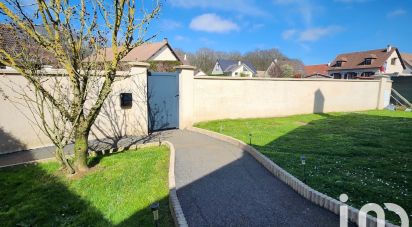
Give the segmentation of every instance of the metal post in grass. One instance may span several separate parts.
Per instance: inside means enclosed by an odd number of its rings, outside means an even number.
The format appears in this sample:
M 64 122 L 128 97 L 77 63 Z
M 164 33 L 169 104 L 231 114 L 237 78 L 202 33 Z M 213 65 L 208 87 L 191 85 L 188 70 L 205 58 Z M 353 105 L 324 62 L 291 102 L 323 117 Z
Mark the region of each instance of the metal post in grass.
M 306 164 L 305 161 L 305 156 L 303 155 L 301 155 L 301 163 L 303 167 L 303 175 L 304 179 L 303 177 L 303 181 L 306 185 L 307 180 L 306 182 L 306 179 L 305 164 Z
M 159 209 L 159 202 L 154 202 L 156 203 L 153 203 L 150 207 L 153 214 L 154 222 L 155 227 L 159 227 L 159 213 L 158 215 Z
M 253 134 L 249 133 L 249 145 L 252 145 L 252 135 Z

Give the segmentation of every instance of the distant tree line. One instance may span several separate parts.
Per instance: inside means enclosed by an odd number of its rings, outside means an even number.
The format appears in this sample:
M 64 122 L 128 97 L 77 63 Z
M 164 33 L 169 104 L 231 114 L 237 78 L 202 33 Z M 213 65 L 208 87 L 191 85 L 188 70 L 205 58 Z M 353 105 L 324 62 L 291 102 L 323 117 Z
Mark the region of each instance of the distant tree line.
M 180 49 L 176 49 L 177 54 L 182 57 L 186 54 L 187 58 L 191 65 L 195 66 L 208 74 L 211 73 L 215 64 L 217 59 L 227 59 L 245 61 L 250 61 L 258 71 L 267 71 L 269 77 L 300 77 L 303 73 L 303 63 L 298 59 L 293 59 L 289 58 L 275 48 L 263 50 L 259 49 L 242 54 L 236 51 L 232 52 L 217 51 L 209 48 L 202 48 L 193 53 L 184 51 Z M 275 58 L 277 62 L 274 62 Z

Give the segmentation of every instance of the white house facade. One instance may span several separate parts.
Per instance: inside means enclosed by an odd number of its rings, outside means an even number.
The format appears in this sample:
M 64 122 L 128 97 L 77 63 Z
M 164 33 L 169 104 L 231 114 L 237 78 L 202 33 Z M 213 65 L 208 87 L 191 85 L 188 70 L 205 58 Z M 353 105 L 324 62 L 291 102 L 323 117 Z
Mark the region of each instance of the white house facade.
M 363 79 L 372 78 L 372 76 L 380 73 L 387 74 L 403 74 L 405 69 L 406 69 L 405 64 L 397 48 L 389 46 L 387 48 L 381 49 L 357 52 L 341 54 L 336 57 L 333 62 L 329 65 L 328 70 L 328 75 L 336 79 Z
M 251 63 L 247 62 L 238 61 L 232 60 L 228 60 L 218 59 L 212 71 L 212 75 L 220 75 L 236 77 L 252 77 L 256 76 L 257 72 L 253 65 Z

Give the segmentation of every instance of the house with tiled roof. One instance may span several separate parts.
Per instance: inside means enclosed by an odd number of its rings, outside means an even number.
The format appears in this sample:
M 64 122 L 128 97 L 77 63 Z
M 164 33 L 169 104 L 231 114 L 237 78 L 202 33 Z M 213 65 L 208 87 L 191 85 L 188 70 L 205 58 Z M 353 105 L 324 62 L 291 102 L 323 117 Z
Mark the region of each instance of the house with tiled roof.
M 49 66 L 58 67 L 59 64 L 54 55 L 39 45 L 26 35 L 20 32 L 10 25 L 6 24 L 0 24 L 0 48 L 6 51 L 13 56 L 17 60 L 17 64 L 25 62 L 30 62 L 39 66 Z M 8 68 L 0 63 L 0 69 Z M 5 56 L 0 55 L 0 59 Z
M 305 65 L 304 68 L 304 78 L 331 78 L 328 73 L 328 64 L 319 64 L 317 65 Z
M 222 59 L 218 59 L 215 65 L 211 74 L 214 75 L 222 75 L 236 77 L 252 77 L 256 76 L 257 72 L 256 68 L 249 62 L 245 61 L 227 60 Z
M 404 74 L 412 74 L 412 54 L 405 53 L 401 53 L 402 58 L 406 68 L 405 67 Z
M 133 62 L 137 61 L 144 62 L 155 61 L 159 62 L 166 61 L 179 61 L 180 63 L 180 59 L 174 51 L 166 39 L 162 40 L 164 41 L 158 42 L 151 42 L 145 43 L 132 49 L 125 57 L 120 60 L 122 62 Z M 105 62 L 112 61 L 114 56 L 113 49 L 110 47 L 97 51 L 97 53 L 90 56 L 83 61 Z
M 328 68 L 328 74 L 335 79 L 365 79 L 372 78 L 373 75 L 381 74 L 402 74 L 406 68 L 403 60 L 397 48 L 390 46 L 389 44 L 387 48 L 357 52 L 348 53 L 340 54 L 331 62 Z

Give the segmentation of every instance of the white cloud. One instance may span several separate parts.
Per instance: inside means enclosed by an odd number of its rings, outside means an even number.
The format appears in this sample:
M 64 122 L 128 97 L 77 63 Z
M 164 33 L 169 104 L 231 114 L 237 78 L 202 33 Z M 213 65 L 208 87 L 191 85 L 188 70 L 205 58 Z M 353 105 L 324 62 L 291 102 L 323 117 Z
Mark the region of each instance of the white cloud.
M 172 6 L 189 9 L 194 8 L 213 9 L 239 13 L 247 15 L 256 16 L 268 16 L 269 14 L 257 6 L 260 5 L 253 0 L 218 0 L 220 1 L 212 0 L 169 0 L 169 2 Z
M 278 5 L 291 6 L 290 9 L 294 9 L 298 11 L 301 16 L 303 20 L 306 25 L 310 25 L 312 23 L 314 11 L 317 9 L 314 6 L 313 8 L 313 3 L 312 3 L 307 0 L 274 0 L 274 3 Z
M 160 24 L 162 29 L 165 30 L 173 30 L 178 29 L 182 27 L 182 24 L 181 23 L 174 20 L 168 19 L 165 19 L 161 20 Z
M 237 31 L 239 30 L 239 26 L 235 23 L 229 20 L 221 18 L 218 15 L 209 13 L 210 14 L 205 14 L 198 16 L 193 19 L 192 20 L 190 24 L 190 28 L 194 30 L 207 32 L 218 33 L 227 33 L 233 31 Z
M 282 34 L 282 38 L 286 40 L 288 40 L 295 36 L 295 35 L 298 31 L 295 29 L 288 29 L 290 30 L 285 30 Z
M 387 17 L 395 17 L 404 15 L 408 12 L 402 9 L 395 9 L 397 10 L 390 11 L 387 15 Z
M 331 36 L 344 30 L 343 29 L 343 28 L 339 26 L 326 26 L 328 27 L 324 27 L 310 28 L 305 30 L 301 32 L 300 32 L 298 40 L 304 42 L 311 42 L 316 41 L 324 37 Z

